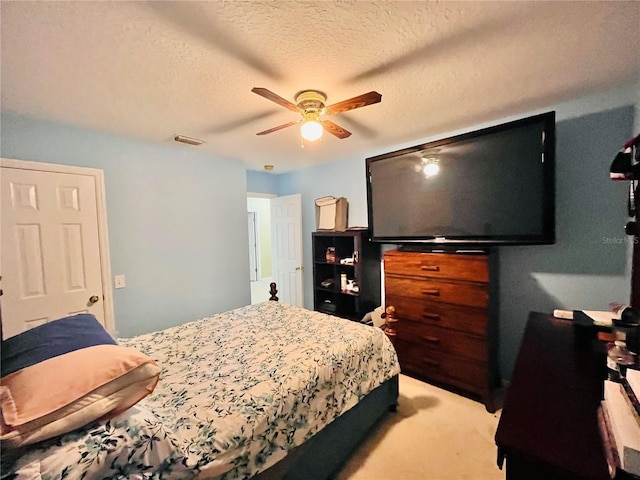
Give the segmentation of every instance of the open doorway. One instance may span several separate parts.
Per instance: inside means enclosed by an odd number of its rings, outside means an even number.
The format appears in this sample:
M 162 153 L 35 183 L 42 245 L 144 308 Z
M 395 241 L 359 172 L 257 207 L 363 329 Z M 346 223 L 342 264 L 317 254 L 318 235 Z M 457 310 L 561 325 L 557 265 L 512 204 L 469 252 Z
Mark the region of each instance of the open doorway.
M 250 268 L 251 304 L 260 303 L 269 299 L 269 285 L 272 281 L 271 229 L 270 199 L 277 195 L 253 193 L 247 193 L 247 200 L 249 247 Z

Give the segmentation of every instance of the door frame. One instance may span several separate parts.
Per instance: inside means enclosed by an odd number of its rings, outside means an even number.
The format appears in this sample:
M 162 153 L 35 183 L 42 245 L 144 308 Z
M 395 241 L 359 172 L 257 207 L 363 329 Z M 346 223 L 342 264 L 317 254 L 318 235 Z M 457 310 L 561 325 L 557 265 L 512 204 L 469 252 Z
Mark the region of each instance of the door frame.
M 103 170 L 92 168 L 13 159 L 0 158 L 0 167 L 26 170 L 83 175 L 93 177 L 95 186 L 97 223 L 99 241 L 104 312 L 105 316 L 105 329 L 115 335 L 115 327 L 113 297 L 113 291 L 111 281 L 111 267 L 108 236 L 104 174 Z
M 263 280 L 261 264 L 262 262 L 262 256 L 261 251 L 262 247 L 260 238 L 261 236 L 261 223 L 263 220 L 259 215 L 259 210 L 251 209 L 247 205 L 247 212 L 255 212 L 256 214 L 257 223 L 256 227 L 257 247 L 258 281 Z M 252 198 L 269 200 L 278 196 L 279 195 L 254 192 L 247 192 L 247 199 Z M 270 258 L 269 260 L 271 264 L 271 278 L 273 275 L 273 256 L 269 251 Z M 274 220 L 270 219 L 271 226 Z
M 253 245 L 255 264 L 255 271 L 256 281 L 262 280 L 261 268 L 261 264 L 260 247 L 261 249 L 259 230 L 260 230 L 259 223 L 260 218 L 259 215 L 259 211 L 252 209 L 247 210 L 248 215 L 253 215 L 254 226 L 253 227 L 253 238 L 250 238 L 250 242 L 253 241 Z M 252 249 L 252 245 L 250 243 L 249 247 L 250 251 Z M 251 251 L 250 256 L 251 258 Z M 250 266 L 251 268 L 251 261 Z

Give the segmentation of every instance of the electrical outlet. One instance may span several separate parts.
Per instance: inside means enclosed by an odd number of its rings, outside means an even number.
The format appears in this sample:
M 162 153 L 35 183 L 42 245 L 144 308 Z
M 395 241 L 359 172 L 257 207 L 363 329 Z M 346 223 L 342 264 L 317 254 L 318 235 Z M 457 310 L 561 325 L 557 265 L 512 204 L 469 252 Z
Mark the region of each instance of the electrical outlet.
M 123 288 L 126 286 L 125 279 L 125 275 L 115 275 L 114 280 L 114 288 L 118 289 L 119 288 Z

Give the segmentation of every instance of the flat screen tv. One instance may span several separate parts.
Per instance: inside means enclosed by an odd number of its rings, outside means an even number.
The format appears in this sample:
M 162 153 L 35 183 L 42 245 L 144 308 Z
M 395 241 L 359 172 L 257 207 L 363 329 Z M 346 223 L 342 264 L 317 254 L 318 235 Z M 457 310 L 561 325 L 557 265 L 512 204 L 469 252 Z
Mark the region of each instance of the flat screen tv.
M 479 248 L 506 245 L 551 244 L 555 243 L 555 111 L 530 117 L 468 133 L 423 144 L 366 159 L 368 219 L 373 241 L 409 245 L 441 246 Z

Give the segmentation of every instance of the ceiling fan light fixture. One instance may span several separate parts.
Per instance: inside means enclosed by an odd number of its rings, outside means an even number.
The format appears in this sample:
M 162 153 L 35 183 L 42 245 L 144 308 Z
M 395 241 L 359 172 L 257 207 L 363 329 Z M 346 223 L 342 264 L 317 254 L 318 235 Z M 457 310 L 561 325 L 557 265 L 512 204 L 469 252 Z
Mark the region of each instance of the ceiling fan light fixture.
M 314 141 L 322 137 L 324 130 L 340 139 L 350 138 L 351 133 L 340 126 L 329 120 L 319 120 L 322 115 L 333 115 L 381 102 L 382 95 L 375 91 L 370 92 L 327 106 L 325 104 L 327 97 L 323 92 L 316 90 L 302 90 L 295 95 L 296 105 L 263 87 L 253 87 L 252 92 L 265 98 L 287 109 L 301 114 L 301 119 L 277 126 L 257 133 L 256 135 L 266 135 L 302 122 L 301 133 L 303 141 L 302 145 L 304 148 L 304 140 Z
M 438 174 L 440 169 L 439 164 L 439 160 L 435 158 L 423 158 L 423 171 L 424 175 L 428 178 L 432 177 Z
M 304 139 L 310 141 L 314 141 L 322 137 L 323 133 L 323 127 L 318 121 L 314 120 L 308 120 L 303 123 L 301 127 L 301 134 Z

